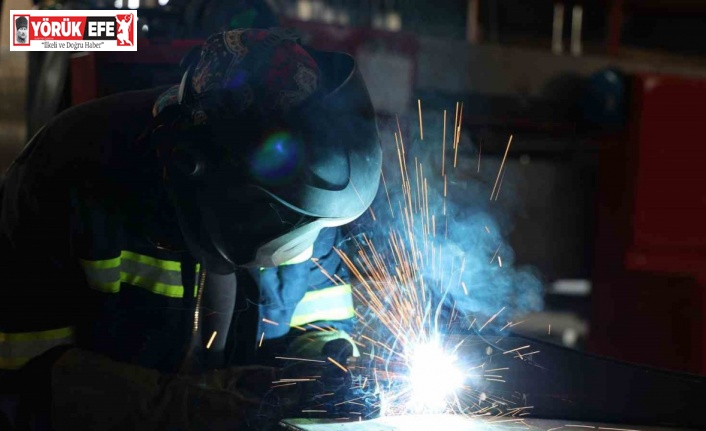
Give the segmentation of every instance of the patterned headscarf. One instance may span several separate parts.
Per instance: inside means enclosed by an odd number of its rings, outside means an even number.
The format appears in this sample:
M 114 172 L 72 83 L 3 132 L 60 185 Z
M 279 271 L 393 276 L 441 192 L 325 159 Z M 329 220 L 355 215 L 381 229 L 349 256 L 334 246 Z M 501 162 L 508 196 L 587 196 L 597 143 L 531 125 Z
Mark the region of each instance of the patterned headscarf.
M 192 75 L 185 99 L 185 107 L 190 114 L 192 124 L 201 125 L 213 121 L 236 118 L 240 113 L 253 110 L 265 115 L 285 112 L 301 103 L 315 92 L 319 84 L 320 72 L 316 62 L 296 41 L 289 33 L 257 29 L 236 29 L 213 35 L 207 39 L 202 48 L 201 55 Z M 178 103 L 178 85 L 164 92 L 155 103 L 153 110 L 155 116 L 166 107 Z

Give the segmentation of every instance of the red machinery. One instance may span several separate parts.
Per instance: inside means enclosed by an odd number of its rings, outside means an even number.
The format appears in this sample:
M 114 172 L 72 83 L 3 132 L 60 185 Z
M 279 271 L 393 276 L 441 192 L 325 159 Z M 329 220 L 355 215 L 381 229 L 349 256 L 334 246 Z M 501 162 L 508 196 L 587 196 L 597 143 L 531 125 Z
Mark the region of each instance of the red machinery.
M 633 76 L 630 122 L 623 135 L 609 140 L 601 151 L 598 232 L 590 343 L 593 351 L 626 360 L 685 371 L 706 374 L 706 222 L 706 170 L 706 142 L 701 127 L 706 105 L 706 81 L 681 77 L 647 74 Z
M 71 104 L 74 105 L 115 92 L 147 87 L 167 83 L 177 83 L 180 77 L 178 69 L 174 67 L 191 48 L 201 44 L 203 40 L 175 40 L 167 42 L 157 42 L 146 39 L 140 39 L 137 44 L 139 49 L 135 52 L 88 52 L 75 55 L 71 60 Z M 356 55 L 362 48 L 371 46 L 380 47 L 414 59 L 418 50 L 418 43 L 415 36 L 402 32 L 391 32 L 362 28 L 335 26 L 312 22 L 286 20 L 282 25 L 286 27 L 294 27 L 299 30 L 307 44 L 317 49 L 328 51 L 341 51 Z M 162 79 L 146 79 L 132 70 L 130 76 L 121 76 L 118 83 L 115 78 L 109 79 L 113 68 L 125 71 L 128 66 L 146 66 L 145 73 L 153 74 L 155 70 L 163 69 Z M 130 80 L 141 81 L 131 86 Z

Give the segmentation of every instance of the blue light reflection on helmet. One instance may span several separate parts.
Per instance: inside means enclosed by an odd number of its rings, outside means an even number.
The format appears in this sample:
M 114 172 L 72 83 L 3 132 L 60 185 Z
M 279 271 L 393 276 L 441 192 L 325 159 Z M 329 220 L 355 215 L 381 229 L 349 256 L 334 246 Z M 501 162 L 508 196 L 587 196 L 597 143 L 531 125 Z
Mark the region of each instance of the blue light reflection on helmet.
M 242 70 L 234 72 L 236 73 L 229 79 L 225 85 L 225 88 L 229 90 L 239 89 L 241 87 L 246 83 L 247 79 L 247 75 L 245 71 Z
M 281 184 L 293 178 L 302 159 L 302 149 L 300 143 L 289 134 L 285 132 L 276 132 L 267 137 L 253 154 L 251 158 L 251 164 L 252 174 L 258 179 L 266 183 L 270 183 Z

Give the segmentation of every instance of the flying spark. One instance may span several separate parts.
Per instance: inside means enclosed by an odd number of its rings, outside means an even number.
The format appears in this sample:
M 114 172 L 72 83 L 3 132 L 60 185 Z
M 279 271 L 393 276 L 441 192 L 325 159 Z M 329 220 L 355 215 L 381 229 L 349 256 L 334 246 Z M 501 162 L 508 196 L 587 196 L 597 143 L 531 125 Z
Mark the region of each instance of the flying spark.
M 207 344 L 206 349 L 210 349 L 211 346 L 213 342 L 214 341 L 217 334 L 217 331 L 214 331 L 211 336 Z
M 346 248 L 333 248 L 351 275 L 354 299 L 359 306 L 356 310 L 360 331 L 353 334 L 354 342 L 361 350 L 361 356 L 347 368 L 329 356 L 327 361 L 360 380 L 353 382 L 356 388 L 375 392 L 379 397 L 377 408 L 385 415 L 413 413 L 456 413 L 472 416 L 500 413 L 501 408 L 515 403 L 485 392 L 483 381 L 504 382 L 505 367 L 482 371 L 490 357 L 483 352 L 489 342 L 469 334 L 453 337 L 445 334 L 455 328 L 463 328 L 473 318 L 467 329 L 479 334 L 507 308 L 503 307 L 476 330 L 476 317 L 463 313 L 449 295 L 450 289 L 458 289 L 468 298 L 477 281 L 464 279 L 464 274 L 470 265 L 463 254 L 456 256 L 444 245 L 449 235 L 449 215 L 446 208 L 447 182 L 453 184 L 462 129 L 464 105 L 457 102 L 454 116 L 453 132 L 454 170 L 446 168 L 447 111 L 443 110 L 443 130 L 441 134 L 441 178 L 443 182 L 443 195 L 434 193 L 433 183 L 426 175 L 437 170 L 412 155 L 406 145 L 398 117 L 393 135 L 398 165 L 381 175 L 390 215 L 398 224 L 385 229 L 385 236 L 371 237 L 367 232 L 353 236 Z M 512 141 L 511 135 L 491 195 L 491 201 L 497 198 L 505 171 L 504 166 Z M 312 259 L 322 273 L 337 286 L 345 283 L 337 274 L 330 274 L 316 260 Z M 365 404 L 370 401 L 356 398 L 339 402 L 335 406 Z M 421 100 L 418 100 L 420 140 L 424 139 Z M 490 262 L 491 266 L 497 256 L 499 267 L 503 267 L 499 244 Z M 389 187 L 398 179 L 401 193 L 391 195 Z M 335 329 L 308 324 L 306 329 L 312 328 L 326 333 Z M 329 409 L 310 409 L 303 413 L 324 413 Z M 296 361 L 305 359 L 281 356 L 277 359 Z M 487 224 L 484 233 L 479 228 L 478 235 L 492 234 Z M 474 357 L 464 353 L 469 349 L 479 352 Z M 477 170 L 480 171 L 481 152 L 479 147 Z M 375 217 L 371 207 L 372 222 L 381 223 Z M 481 265 L 489 264 L 485 254 Z M 520 410 L 511 410 L 508 414 L 519 414 Z M 505 352 L 518 352 L 528 346 Z M 434 139 L 429 133 L 425 143 Z M 443 208 L 443 213 L 436 212 L 435 208 Z M 503 329 L 515 325 L 510 322 Z

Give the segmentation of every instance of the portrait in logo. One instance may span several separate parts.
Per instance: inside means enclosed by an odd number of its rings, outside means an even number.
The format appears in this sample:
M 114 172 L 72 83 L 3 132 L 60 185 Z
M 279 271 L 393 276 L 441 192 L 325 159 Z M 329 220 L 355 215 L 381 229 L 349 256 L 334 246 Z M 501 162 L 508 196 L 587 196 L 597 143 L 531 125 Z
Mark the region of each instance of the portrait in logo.
M 28 32 L 29 24 L 29 16 L 15 16 L 15 30 L 14 45 L 29 45 L 29 30 Z
M 133 46 L 134 33 L 132 19 L 133 21 L 133 15 L 129 14 L 123 15 L 116 15 L 117 33 L 117 41 L 118 46 Z

